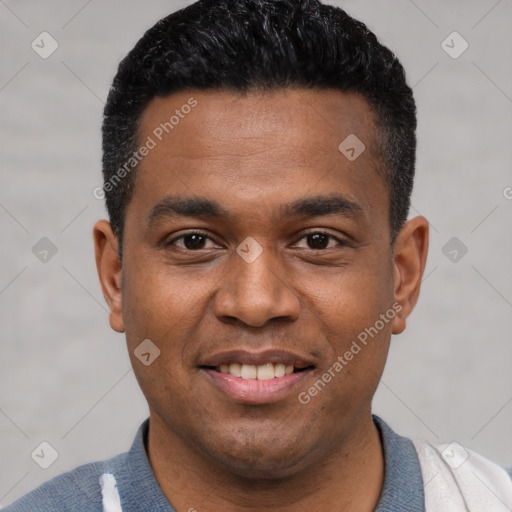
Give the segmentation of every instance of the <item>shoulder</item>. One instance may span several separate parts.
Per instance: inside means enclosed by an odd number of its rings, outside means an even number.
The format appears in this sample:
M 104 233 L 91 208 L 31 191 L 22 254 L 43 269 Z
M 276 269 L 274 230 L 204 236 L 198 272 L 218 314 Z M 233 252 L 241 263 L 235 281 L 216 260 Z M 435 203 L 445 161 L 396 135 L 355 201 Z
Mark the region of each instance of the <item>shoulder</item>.
M 64 512 L 94 510 L 102 510 L 102 499 L 100 483 L 100 478 L 104 473 L 114 471 L 125 464 L 127 454 L 123 453 L 107 460 L 84 464 L 72 470 L 55 477 L 41 485 L 2 510 L 2 512 Z
M 453 511 L 466 510 L 480 512 L 491 510 L 496 512 L 512 510 L 512 480 L 504 469 L 481 455 L 455 442 L 437 446 L 421 440 L 411 440 L 417 452 L 424 482 L 426 506 L 427 510 L 437 512 L 441 510 Z

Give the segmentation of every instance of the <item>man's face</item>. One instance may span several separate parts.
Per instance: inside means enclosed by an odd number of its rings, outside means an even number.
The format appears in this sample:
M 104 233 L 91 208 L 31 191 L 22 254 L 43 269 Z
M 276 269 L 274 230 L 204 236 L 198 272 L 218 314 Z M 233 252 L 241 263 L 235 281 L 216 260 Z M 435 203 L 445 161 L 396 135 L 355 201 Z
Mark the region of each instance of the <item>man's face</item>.
M 246 475 L 283 475 L 321 459 L 368 420 L 371 400 L 382 373 L 395 320 L 379 321 L 394 303 L 394 266 L 390 241 L 388 193 L 382 177 L 376 171 L 379 163 L 374 144 L 374 115 L 361 97 L 336 91 L 286 90 L 260 95 L 251 92 L 247 97 L 216 91 L 183 93 L 153 100 L 143 113 L 139 132 L 142 145 L 151 137 L 157 144 L 140 163 L 132 199 L 128 205 L 124 227 L 122 305 L 116 324 L 124 328 L 134 371 L 149 404 L 154 434 L 176 440 L 207 459 Z M 161 352 L 151 364 L 145 366 L 133 353 L 148 338 Z M 353 133 L 367 148 L 355 161 L 350 147 L 342 154 L 338 145 Z M 175 200 L 201 199 L 215 204 L 219 210 L 173 208 Z M 349 361 L 345 356 L 360 334 L 373 327 L 372 334 Z M 180 110 L 179 122 L 163 131 L 161 127 Z M 325 386 L 315 384 L 329 369 L 331 377 Z M 238 372 L 249 378 L 259 371 L 263 380 L 237 377 Z M 184 108 L 192 97 L 198 102 L 192 109 Z M 343 357 L 342 369 L 335 365 Z M 332 198 L 319 202 L 313 198 Z

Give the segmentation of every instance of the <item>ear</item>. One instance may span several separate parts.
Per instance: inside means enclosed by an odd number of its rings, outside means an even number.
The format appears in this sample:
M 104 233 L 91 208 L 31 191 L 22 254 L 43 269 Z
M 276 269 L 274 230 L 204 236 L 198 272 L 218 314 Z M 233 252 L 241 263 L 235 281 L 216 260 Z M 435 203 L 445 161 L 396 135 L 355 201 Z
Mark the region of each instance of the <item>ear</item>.
M 109 307 L 109 320 L 111 328 L 120 333 L 124 332 L 124 323 L 122 315 L 122 272 L 118 254 L 118 241 L 112 230 L 110 223 L 105 220 L 100 220 L 94 225 L 93 232 L 96 264 L 99 278 L 104 297 Z
M 402 307 L 393 320 L 393 334 L 399 334 L 405 330 L 407 318 L 412 311 L 418 299 L 423 275 L 426 263 L 429 240 L 429 223 L 424 217 L 420 216 L 408 221 L 399 233 L 395 242 L 393 251 L 394 267 L 394 298 Z

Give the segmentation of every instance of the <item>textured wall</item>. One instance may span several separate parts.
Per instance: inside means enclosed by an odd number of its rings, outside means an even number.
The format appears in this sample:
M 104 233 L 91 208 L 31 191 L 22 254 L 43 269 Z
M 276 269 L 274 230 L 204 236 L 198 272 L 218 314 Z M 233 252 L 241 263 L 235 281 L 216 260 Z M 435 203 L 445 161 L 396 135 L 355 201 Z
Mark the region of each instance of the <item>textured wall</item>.
M 103 204 L 93 197 L 93 189 L 100 184 L 100 127 L 102 107 L 118 61 L 154 21 L 187 3 L 177 1 L 65 0 L 0 0 L 0 71 L 1 145 L 0 230 L 1 240 L 0 291 L 0 461 L 0 505 L 8 503 L 50 477 L 84 462 L 107 457 L 128 449 L 138 424 L 147 416 L 147 407 L 130 368 L 123 337 L 110 331 L 93 260 L 92 224 L 105 214 Z M 512 342 L 512 272 L 511 268 L 512 162 L 512 4 L 510 0 L 386 0 L 349 0 L 335 3 L 365 22 L 401 57 L 416 95 L 419 112 L 419 147 L 416 184 L 411 215 L 422 213 L 432 224 L 431 249 L 420 301 L 405 333 L 394 338 L 388 364 L 375 400 L 375 410 L 401 434 L 443 442 L 456 440 L 505 465 L 512 465 Z M 42 469 L 30 456 L 43 440 L 51 444 L 59 456 L 48 469 Z M 39 56 L 50 52 L 56 43 L 59 48 L 45 60 Z M 467 40 L 469 48 L 458 57 Z

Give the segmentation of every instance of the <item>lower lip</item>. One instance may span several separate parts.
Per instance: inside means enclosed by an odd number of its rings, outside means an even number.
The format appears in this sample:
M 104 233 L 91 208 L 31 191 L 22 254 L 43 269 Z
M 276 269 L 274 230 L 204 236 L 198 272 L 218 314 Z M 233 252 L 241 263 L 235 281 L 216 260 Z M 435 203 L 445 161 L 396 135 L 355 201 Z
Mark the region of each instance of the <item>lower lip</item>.
M 222 373 L 209 369 L 202 369 L 211 379 L 214 385 L 236 402 L 247 404 L 263 404 L 276 402 L 285 398 L 291 393 L 312 370 L 308 369 L 303 371 L 267 380 L 245 379 Z

